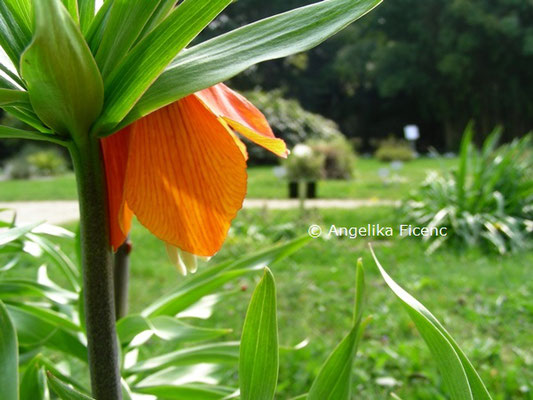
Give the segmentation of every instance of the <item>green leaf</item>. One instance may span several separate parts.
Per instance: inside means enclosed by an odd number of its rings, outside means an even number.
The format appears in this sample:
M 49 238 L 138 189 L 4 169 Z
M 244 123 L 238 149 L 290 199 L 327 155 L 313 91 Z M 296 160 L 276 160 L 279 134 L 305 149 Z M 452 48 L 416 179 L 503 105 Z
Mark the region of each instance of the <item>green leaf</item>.
M 123 400 L 133 400 L 132 397 L 132 393 L 130 388 L 127 382 L 122 378 L 121 379 L 121 384 L 122 390 Z
M 139 315 L 128 315 L 117 322 L 117 332 L 121 344 L 126 345 L 132 341 L 138 334 L 145 332 L 149 332 L 163 340 L 173 341 L 173 343 L 182 342 L 190 342 L 210 340 L 231 332 L 231 330 L 223 329 L 213 329 L 196 327 L 182 322 L 174 317 L 166 316 L 162 316 L 151 318 L 146 318 Z M 148 334 L 143 341 L 136 343 L 136 346 L 140 345 L 150 338 Z
M 40 132 L 23 130 L 5 126 L 0 125 L 0 139 L 23 139 L 41 141 L 47 141 L 63 145 L 66 145 L 66 142 L 58 138 L 51 135 L 44 134 Z M 22 117 L 18 119 L 24 120 Z M 12 111 L 11 107 L 9 111 Z
M 4 111 L 5 111 L 12 115 L 16 118 L 42 133 L 53 133 L 49 128 L 45 127 L 34 112 L 23 108 L 13 107 L 4 107 Z M 51 142 L 54 138 L 53 136 Z
M 430 311 L 395 282 L 387 273 L 378 261 L 372 249 L 372 254 L 383 278 L 389 287 L 398 298 L 408 313 L 420 334 L 428 346 L 440 370 L 451 399 L 491 400 L 490 395 L 471 363 L 455 341 Z
M 361 338 L 364 332 L 366 326 L 370 321 L 369 317 L 362 322 L 355 324 L 349 333 L 339 344 L 330 355 L 326 361 L 322 366 L 319 373 L 314 381 L 306 398 L 309 400 L 346 400 L 351 399 L 352 371 L 353 361 Z
M 107 81 L 105 86 L 106 98 L 104 111 L 97 123 L 96 132 L 107 132 L 121 122 L 142 95 L 178 53 L 187 45 L 229 4 L 232 0 L 185 0 L 164 20 L 136 45 L 114 71 Z
M 7 89 L 0 89 L 0 107 L 11 106 L 27 106 L 31 107 L 29 100 L 28 93 L 24 91 Z
M 364 273 L 361 259 L 357 261 L 356 276 L 356 286 L 355 301 L 353 325 L 349 333 L 339 344 L 330 355 L 321 368 L 311 387 L 307 396 L 307 400 L 348 400 L 351 398 L 352 374 L 352 368 L 357 348 L 366 326 L 371 319 L 368 319 L 361 323 L 365 288 Z
M 200 363 L 233 363 L 238 360 L 239 342 L 222 342 L 187 348 L 159 356 L 153 357 L 139 362 L 135 365 L 125 371 L 128 374 L 136 374 L 148 372 L 152 373 L 171 366 L 184 365 L 192 365 Z
M 77 0 L 61 0 L 64 6 L 70 15 L 73 20 L 78 23 L 79 23 L 79 19 L 78 8 Z
M 87 32 L 93 20 L 95 12 L 95 0 L 78 0 L 79 20 L 81 29 L 83 33 Z
M 33 28 L 33 11 L 31 1 L 33 0 L 3 0 L 3 1 L 9 9 L 15 20 L 18 26 L 24 34 L 24 36 L 26 39 L 26 45 L 31 39 Z
M 40 247 L 46 255 L 48 255 L 52 261 L 60 270 L 76 292 L 80 291 L 80 282 L 81 278 L 78 270 L 74 264 L 61 249 L 52 242 L 39 235 L 31 233 L 26 236 L 27 238 Z
M 136 387 L 136 392 L 157 396 L 158 399 L 175 400 L 181 400 L 185 399 L 190 400 L 221 400 L 232 394 L 234 389 L 215 386 L 195 384 L 190 384 L 175 386 L 167 384 L 165 385 Z
M 312 239 L 307 235 L 282 244 L 276 245 L 256 253 L 247 255 L 237 260 L 230 260 L 202 270 L 193 275 L 186 282 L 183 287 L 193 286 L 210 278 L 218 274 L 223 271 L 242 269 L 255 270 L 263 268 L 269 265 L 271 266 L 291 255 L 308 243 Z
M 4 304 L 0 300 L 0 390 L 3 400 L 18 400 L 19 393 L 18 390 L 18 349 L 17 338 L 13 322 L 10 317 Z
M 57 368 L 55 362 L 52 361 L 40 354 L 40 363 L 46 370 L 50 372 L 64 382 L 68 383 L 68 384 L 73 386 L 77 390 L 87 394 L 89 391 L 78 382 L 71 377 L 64 374 Z
M 47 398 L 47 391 L 46 380 L 43 369 L 40 364 L 40 355 L 37 355 L 29 364 L 22 378 L 20 386 L 20 400 L 43 400 Z
M 62 327 L 49 322 L 41 317 L 25 310 L 10 305 L 6 305 L 16 327 L 17 334 L 21 345 L 27 347 L 45 346 L 54 349 L 58 350 L 66 354 L 71 355 L 87 363 L 87 351 L 86 347 L 81 341 L 79 337 L 61 328 Z
M 239 366 L 239 377 L 241 400 L 269 400 L 273 399 L 277 383 L 279 361 L 276 292 L 274 278 L 269 269 L 265 267 L 265 273 L 254 292 L 247 311 L 242 333 Z
M 146 92 L 120 126 L 124 126 L 152 112 L 185 96 L 231 78 L 254 64 L 305 51 L 316 46 L 377 6 L 382 0 L 326 0 L 268 18 L 232 31 L 188 49 L 177 56 L 170 66 Z
M 4 0 L 0 2 L 0 45 L 4 50 L 14 65 L 18 68 L 21 55 L 25 48 L 31 40 L 31 31 L 28 26 L 24 21 L 24 5 L 25 1 L 21 1 L 19 5 L 16 4 L 18 0 Z
M 158 6 L 143 29 L 139 37 L 142 38 L 148 33 L 164 19 L 166 18 L 174 7 L 178 0 L 161 0 Z
M 67 304 L 78 299 L 78 295 L 76 293 L 57 287 L 37 283 L 31 280 L 19 279 L 4 279 L 0 281 L 0 298 L 9 299 L 18 299 L 22 296 L 41 298 L 46 298 L 58 304 Z
M 109 74 L 119 63 L 126 55 L 133 45 L 159 4 L 159 1 L 153 0 L 149 2 L 145 0 L 115 0 L 112 5 L 109 16 L 104 30 L 102 39 L 95 57 L 105 83 Z
M 284 244 L 275 246 L 263 251 L 242 258 L 234 261 L 228 261 L 201 271 L 195 275 L 182 286 L 168 295 L 162 297 L 156 301 L 142 312 L 142 316 L 171 315 L 175 315 L 189 307 L 206 295 L 211 294 L 226 283 L 236 278 L 265 267 L 268 263 L 271 265 L 289 256 L 309 242 L 310 238 L 305 236 Z
M 36 113 L 44 123 L 61 135 L 87 135 L 90 127 L 101 112 L 103 101 L 103 83 L 95 61 L 76 23 L 70 16 L 59 0 L 34 0 L 35 20 L 35 34 L 32 42 L 22 56 L 21 70 L 22 76 L 27 83 L 30 99 Z
M 109 0 L 105 1 L 96 14 L 87 32 L 85 34 L 87 44 L 88 43 L 92 53 L 95 54 L 101 42 L 107 21 L 110 15 L 111 7 L 115 0 Z
M 19 76 L 4 64 L 0 63 L 0 70 L 12 80 L 20 86 L 20 87 L 25 88 L 25 83 L 21 80 Z M 17 87 L 10 82 L 4 77 L 0 75 L 0 87 L 4 87 L 4 86 L 10 89 L 17 89 Z
M 229 271 L 217 275 L 195 285 L 184 287 L 156 301 L 142 312 L 142 316 L 175 315 L 191 306 L 205 296 L 213 293 L 224 285 L 224 284 L 237 278 L 250 273 L 258 268 L 253 269 L 244 269 Z
M 18 89 L 16 85 L 15 85 L 9 80 L 5 77 L 0 74 L 0 88 L 16 90 Z M 0 70 L 4 71 L 10 71 L 9 68 L 4 65 L 0 63 Z
M 77 391 L 56 377 L 48 371 L 47 374 L 47 378 L 49 387 L 63 400 L 95 400 L 90 397 Z
M 8 243 L 16 240 L 22 237 L 39 225 L 43 223 L 41 222 L 23 226 L 11 229 L 7 231 L 0 233 L 0 247 Z M 1 138 L 1 132 L 0 135 Z
M 65 316 L 57 312 L 47 308 L 34 306 L 26 303 L 18 302 L 11 302 L 10 305 L 11 306 L 30 314 L 38 318 L 43 321 L 55 326 L 75 332 L 80 332 L 82 331 L 81 327 L 65 317 Z

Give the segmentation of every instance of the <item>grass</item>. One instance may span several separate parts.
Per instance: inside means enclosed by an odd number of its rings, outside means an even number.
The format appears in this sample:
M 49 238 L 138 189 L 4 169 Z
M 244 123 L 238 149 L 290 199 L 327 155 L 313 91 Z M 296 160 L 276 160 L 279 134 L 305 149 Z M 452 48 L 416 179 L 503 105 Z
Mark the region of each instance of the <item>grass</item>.
M 437 371 L 427 349 L 404 311 L 378 275 L 367 248 L 368 240 L 362 239 L 332 238 L 327 241 L 318 238 L 284 262 L 271 266 L 278 286 L 280 342 L 286 349 L 281 352 L 280 383 L 277 398 L 286 399 L 305 392 L 309 387 L 321 364 L 349 328 L 351 315 L 355 262 L 358 257 L 363 257 L 368 278 L 368 301 L 366 314 L 372 314 L 374 318 L 361 345 L 354 369 L 355 376 L 353 392 L 357 399 L 386 399 L 391 389 L 403 399 L 446 399 Z M 533 252 L 500 257 L 475 250 L 460 253 L 448 248 L 428 257 L 420 240 L 395 238 L 391 240 L 378 240 L 373 244 L 382 263 L 396 280 L 421 301 L 441 320 L 470 357 L 496 399 L 529 399 L 526 387 L 532 390 L 533 372 L 530 334 L 533 330 L 533 282 L 529 279 L 533 262 Z M 245 211 L 240 214 L 223 249 L 211 263 L 234 257 L 266 247 L 264 243 L 305 234 L 309 224 L 319 224 L 325 229 L 332 224 L 346 226 L 360 226 L 369 223 L 397 226 L 398 222 L 394 209 L 381 207 L 353 211 L 339 210 L 325 210 L 310 212 L 301 220 L 294 212 Z M 163 246 L 140 226 L 135 226 L 132 237 L 135 247 L 132 269 L 132 311 L 139 311 L 159 295 L 169 291 L 177 280 L 182 279 L 165 258 Z M 238 338 L 251 292 L 259 277 L 259 272 L 254 280 L 242 279 L 228 286 L 227 290 L 241 290 L 237 295 L 227 298 L 207 324 L 235 329 L 230 338 Z M 304 340 L 309 340 L 309 344 L 301 350 L 288 350 Z M 389 378 L 390 388 L 379 378 Z
M 353 390 L 354 398 L 368 400 L 387 399 L 392 390 L 403 399 L 446 399 L 439 375 L 426 347 L 407 315 L 380 277 L 370 257 L 367 238 L 332 238 L 315 240 L 285 261 L 271 266 L 278 288 L 280 343 L 283 347 L 280 356 L 280 375 L 277 399 L 288 399 L 306 391 L 329 353 L 347 332 L 350 325 L 356 259 L 363 256 L 367 277 L 367 302 L 366 315 L 373 314 L 373 321 L 367 330 L 355 362 Z M 425 245 L 418 239 L 402 239 L 395 237 L 374 241 L 374 247 L 382 263 L 394 279 L 427 306 L 447 328 L 470 358 L 486 383 L 495 400 L 514 399 L 531 399 L 533 377 L 531 339 L 533 328 L 533 282 L 530 278 L 533 261 L 533 252 L 509 255 L 504 257 L 475 250 L 460 252 L 447 248 L 429 256 L 424 253 Z M 331 210 L 309 211 L 303 217 L 292 211 L 243 210 L 234 223 L 224 248 L 208 265 L 264 248 L 270 243 L 306 234 L 309 224 L 320 224 L 326 231 L 331 224 L 338 226 L 360 226 L 370 223 L 397 227 L 399 222 L 394 209 L 385 207 L 352 210 Z M 137 223 L 132 230 L 133 249 L 130 294 L 131 312 L 138 312 L 161 295 L 169 292 L 182 278 L 167 260 L 163 244 Z M 236 293 L 225 298 L 209 320 L 193 323 L 234 329 L 227 339 L 239 338 L 251 292 L 261 276 L 259 271 L 255 277 L 239 279 L 227 285 L 224 290 Z M 298 350 L 293 347 L 306 340 L 309 344 Z
M 395 172 L 391 171 L 391 175 L 397 175 L 400 181 L 387 184 L 383 183 L 379 175 L 380 169 L 388 168 L 390 164 L 380 162 L 374 159 L 359 159 L 355 166 L 356 176 L 352 181 L 323 181 L 318 184 L 318 196 L 322 198 L 366 198 L 399 199 L 403 197 L 424 178 L 428 169 L 434 169 L 449 168 L 456 165 L 457 159 L 437 159 L 421 158 L 405 164 L 401 170 Z M 63 176 L 45 179 L 0 181 L 0 201 L 14 201 L 67 200 L 77 198 L 74 176 L 71 174 Z M 248 171 L 248 198 L 287 198 L 287 184 L 275 176 L 272 167 L 251 167 Z

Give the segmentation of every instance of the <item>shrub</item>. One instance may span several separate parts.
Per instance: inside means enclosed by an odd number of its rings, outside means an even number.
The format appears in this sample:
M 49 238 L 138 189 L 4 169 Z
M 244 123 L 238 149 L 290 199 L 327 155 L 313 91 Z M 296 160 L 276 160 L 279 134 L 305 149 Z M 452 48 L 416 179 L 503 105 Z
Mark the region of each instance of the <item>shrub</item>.
M 459 168 L 445 175 L 432 172 L 418 190 L 406 203 L 404 210 L 408 218 L 418 225 L 427 225 L 433 227 L 447 227 L 447 236 L 441 236 L 433 242 L 428 250 L 433 251 L 446 241 L 469 246 L 482 245 L 503 254 L 511 250 L 529 248 L 533 230 L 533 175 L 532 136 L 528 135 L 507 145 L 496 148 L 501 129 L 495 129 L 483 144 L 481 150 L 477 150 L 472 142 L 473 130 L 470 124 L 466 130 L 461 146 Z
M 324 177 L 324 172 L 325 158 L 323 154 L 318 153 L 309 146 L 302 144 L 297 144 L 294 148 L 290 156 L 285 160 L 283 164 L 286 168 L 287 178 L 290 181 L 315 181 Z
M 353 175 L 353 169 L 356 157 L 352 145 L 344 137 L 340 136 L 329 140 L 321 140 L 311 141 L 310 144 L 316 153 L 322 154 L 324 157 L 324 177 L 327 179 L 351 179 Z
M 67 168 L 66 162 L 62 155 L 58 151 L 51 149 L 47 150 L 43 150 L 33 153 L 29 154 L 26 158 L 28 163 L 34 168 L 37 174 L 43 176 L 51 176 L 60 174 L 65 172 Z
M 290 149 L 298 144 L 306 142 L 312 139 L 331 139 L 343 136 L 335 122 L 317 114 L 311 113 L 303 109 L 297 100 L 283 98 L 283 93 L 279 90 L 275 90 L 270 92 L 256 91 L 247 92 L 245 96 L 264 113 L 276 136 L 284 140 Z M 272 154 L 257 146 L 249 146 L 250 161 L 258 163 L 275 163 L 276 159 Z
M 9 179 L 29 179 L 35 176 L 52 176 L 64 173 L 67 169 L 67 164 L 65 158 L 55 149 L 41 149 L 30 146 L 23 149 L 19 155 L 11 159 L 6 163 L 5 172 L 5 176 Z
M 408 142 L 404 140 L 395 138 L 392 136 L 379 142 L 378 147 L 375 153 L 375 157 L 379 160 L 385 162 L 398 161 L 402 161 L 404 162 L 413 160 L 415 158 L 415 154 L 413 150 Z
M 21 156 L 17 156 L 7 161 L 4 170 L 4 174 L 7 179 L 15 180 L 16 179 L 20 180 L 25 179 L 29 179 L 35 175 L 35 171 L 33 167 L 27 161 L 26 157 Z

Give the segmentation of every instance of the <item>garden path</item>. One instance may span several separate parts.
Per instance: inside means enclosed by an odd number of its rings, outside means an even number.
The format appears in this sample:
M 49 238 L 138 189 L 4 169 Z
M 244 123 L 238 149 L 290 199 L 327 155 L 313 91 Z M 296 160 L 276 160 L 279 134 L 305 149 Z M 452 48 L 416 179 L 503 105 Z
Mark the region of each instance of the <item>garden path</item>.
M 35 202 L 0 202 L 0 209 L 14 210 L 17 214 L 17 224 L 21 225 L 41 221 L 45 221 L 51 224 L 60 224 L 77 220 L 79 217 L 78 205 L 76 201 L 37 201 Z M 395 206 L 399 204 L 397 201 L 381 199 L 311 199 L 305 201 L 306 208 L 332 208 L 349 209 L 372 206 Z M 286 199 L 246 199 L 243 208 L 291 209 L 299 207 L 299 201 Z

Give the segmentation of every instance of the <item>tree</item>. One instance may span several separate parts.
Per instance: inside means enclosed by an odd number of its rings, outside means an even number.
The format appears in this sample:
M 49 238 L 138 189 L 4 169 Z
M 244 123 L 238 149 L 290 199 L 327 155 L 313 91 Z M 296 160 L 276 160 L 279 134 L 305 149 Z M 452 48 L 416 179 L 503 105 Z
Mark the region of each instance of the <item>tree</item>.
M 310 52 L 257 66 L 233 81 L 238 88 L 247 90 L 259 86 L 265 89 L 284 88 L 289 97 L 296 97 L 306 109 L 323 114 L 336 121 L 345 134 L 367 138 L 386 136 L 391 133 L 399 134 L 405 124 L 415 123 L 421 126 L 424 144 L 456 150 L 463 128 L 470 119 L 475 120 L 480 132 L 488 133 L 496 123 L 504 126 L 506 139 L 520 135 L 533 128 L 533 18 L 533 2 L 523 0 L 396 0 L 385 2 L 362 20 Z M 211 33 L 219 32 L 262 17 L 273 10 L 277 12 L 309 2 L 300 0 L 276 1 L 264 3 L 247 0 L 238 0 L 212 27 Z

